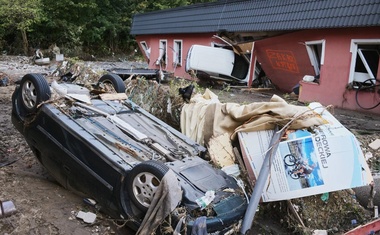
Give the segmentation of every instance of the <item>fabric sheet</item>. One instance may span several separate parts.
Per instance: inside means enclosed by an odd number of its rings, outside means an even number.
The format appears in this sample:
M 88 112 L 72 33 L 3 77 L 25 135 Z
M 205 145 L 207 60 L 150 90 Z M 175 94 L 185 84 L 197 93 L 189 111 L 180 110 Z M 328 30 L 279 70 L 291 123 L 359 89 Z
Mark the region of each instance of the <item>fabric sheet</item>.
M 182 192 L 179 183 L 175 174 L 172 170 L 169 170 L 162 179 L 160 184 L 156 192 L 149 208 L 136 234 L 141 235 L 153 234 L 158 227 L 164 220 L 179 204 L 182 199 Z
M 181 112 L 181 132 L 200 144 L 207 145 L 211 137 L 227 133 L 230 134 L 230 139 L 235 141 L 237 132 L 241 131 L 248 132 L 253 131 L 274 129 L 275 125 L 282 127 L 290 122 L 289 129 L 301 129 L 320 125 L 325 123 L 321 116 L 306 106 L 299 106 L 290 104 L 280 97 L 274 94 L 269 102 L 256 102 L 246 105 L 242 105 L 235 103 L 220 103 L 215 94 L 208 90 L 203 96 L 195 96 L 191 99 L 189 104 L 185 104 Z

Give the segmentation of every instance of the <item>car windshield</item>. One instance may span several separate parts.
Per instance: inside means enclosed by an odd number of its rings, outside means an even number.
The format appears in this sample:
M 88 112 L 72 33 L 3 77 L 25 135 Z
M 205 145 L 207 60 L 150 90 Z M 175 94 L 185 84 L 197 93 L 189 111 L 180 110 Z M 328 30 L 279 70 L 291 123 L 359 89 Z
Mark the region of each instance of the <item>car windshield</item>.
M 249 67 L 249 65 L 243 56 L 237 55 L 239 54 L 234 53 L 235 56 L 233 69 L 231 75 L 232 76 L 242 80 L 243 79 L 245 79 L 247 75 Z

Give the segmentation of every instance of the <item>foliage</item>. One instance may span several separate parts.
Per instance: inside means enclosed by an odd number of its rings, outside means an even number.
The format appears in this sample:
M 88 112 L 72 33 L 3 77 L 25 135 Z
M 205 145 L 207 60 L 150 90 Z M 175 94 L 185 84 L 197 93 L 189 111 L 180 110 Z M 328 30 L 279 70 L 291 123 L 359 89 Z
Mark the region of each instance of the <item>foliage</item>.
M 34 25 L 43 20 L 44 16 L 44 12 L 42 11 L 41 6 L 40 0 L 26 0 L 28 1 L 20 0 L 15 0 L 11 1 L 5 0 L 0 0 L 0 28 L 2 29 L 0 32 L 1 41 L 3 41 L 6 36 L 12 35 L 16 37 L 18 31 L 23 39 L 23 44 L 24 54 L 28 48 L 28 42 L 27 33 L 34 30 Z
M 136 46 L 134 39 L 129 33 L 134 14 L 165 9 L 197 3 L 204 2 L 210 2 L 211 0 L 114 0 L 63 0 L 59 1 L 53 0 L 0 0 L 0 49 L 15 53 L 17 48 L 22 48 L 21 42 L 27 37 L 30 43 L 30 47 L 34 49 L 39 48 L 47 48 L 54 43 L 67 55 L 84 57 L 85 56 L 112 56 L 121 52 L 132 52 Z M 25 32 L 25 35 L 19 35 L 21 30 Z
M 191 84 L 194 86 L 193 95 L 197 93 L 202 93 L 205 91 L 199 85 L 188 80 L 173 78 L 168 85 L 163 85 L 158 83 L 154 80 L 148 80 L 143 77 L 138 77 L 135 79 L 125 81 L 126 87 L 126 93 L 131 100 L 145 110 L 151 113 L 156 117 L 160 119 L 174 128 L 180 131 L 180 119 L 182 107 L 185 103 L 184 99 L 179 94 L 179 88 L 184 88 Z

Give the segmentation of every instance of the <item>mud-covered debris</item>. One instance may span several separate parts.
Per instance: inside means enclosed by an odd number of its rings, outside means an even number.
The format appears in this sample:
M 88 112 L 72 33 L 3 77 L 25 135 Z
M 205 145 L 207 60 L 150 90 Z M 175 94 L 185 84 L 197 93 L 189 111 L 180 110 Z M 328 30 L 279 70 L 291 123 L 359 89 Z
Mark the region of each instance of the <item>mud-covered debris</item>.
M 0 75 L 0 86 L 7 86 L 9 82 L 9 78 L 6 76 L 1 76 L 1 73 Z
M 182 97 L 178 93 L 179 88 L 188 86 L 191 82 L 183 79 L 179 79 L 171 81 L 169 85 L 164 85 L 160 84 L 153 80 L 148 80 L 143 77 L 137 77 L 136 79 L 130 80 L 125 80 L 126 88 L 126 93 L 130 99 L 145 110 L 151 113 L 158 118 L 164 121 L 173 127 L 179 130 L 180 124 L 180 120 L 181 112 L 184 101 Z
M 86 63 L 81 61 L 77 61 L 69 59 L 61 62 L 58 62 L 56 70 L 51 74 L 56 77 L 60 77 L 64 80 L 68 80 L 77 84 L 87 84 L 96 83 L 102 75 L 106 73 L 105 69 L 100 68 L 96 69 Z

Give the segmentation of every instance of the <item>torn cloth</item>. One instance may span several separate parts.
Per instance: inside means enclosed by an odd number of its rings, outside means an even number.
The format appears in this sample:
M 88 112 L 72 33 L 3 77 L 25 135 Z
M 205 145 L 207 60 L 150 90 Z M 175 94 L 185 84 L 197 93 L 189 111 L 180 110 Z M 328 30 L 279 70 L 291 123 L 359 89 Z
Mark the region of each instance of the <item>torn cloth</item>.
M 180 202 L 182 198 L 182 192 L 175 173 L 170 169 L 164 176 L 161 181 L 159 186 L 154 196 L 150 206 L 136 234 L 139 235 L 143 235 L 150 234 L 154 233 L 157 228 L 172 211 L 177 207 Z
M 191 99 L 190 104 L 185 104 L 182 109 L 181 113 L 180 122 L 182 133 L 198 143 L 204 146 L 203 137 L 204 127 L 205 115 L 208 108 L 210 104 L 216 103 L 220 103 L 217 96 L 210 90 L 206 89 L 204 95 L 198 94 L 194 95 Z
M 193 116 L 198 113 L 202 115 L 195 119 L 181 119 L 181 125 L 188 128 L 181 128 L 183 133 L 199 143 L 203 143 L 207 144 L 212 136 L 218 136 L 225 133 L 229 133 L 233 141 L 236 137 L 236 133 L 240 131 L 248 132 L 253 131 L 273 129 L 275 125 L 284 126 L 291 120 L 290 129 L 298 129 L 321 125 L 326 123 L 321 116 L 306 106 L 298 106 L 290 104 L 277 95 L 273 95 L 269 102 L 256 102 L 246 105 L 242 105 L 235 103 L 220 103 L 216 102 L 208 103 L 194 103 L 186 104 L 182 110 L 181 117 L 186 116 L 186 112 L 192 112 Z M 197 130 L 196 136 L 190 131 Z M 183 120 L 190 122 L 182 123 Z M 204 109 L 204 113 L 199 111 Z M 198 129 L 202 129 L 201 133 Z

